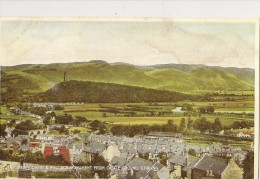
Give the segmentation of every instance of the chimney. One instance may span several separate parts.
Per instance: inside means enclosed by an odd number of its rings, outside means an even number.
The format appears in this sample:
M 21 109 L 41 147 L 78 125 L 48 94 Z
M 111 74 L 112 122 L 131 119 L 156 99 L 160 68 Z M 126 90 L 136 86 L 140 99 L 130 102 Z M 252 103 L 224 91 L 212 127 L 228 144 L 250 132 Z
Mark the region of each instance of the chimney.
M 95 173 L 94 178 L 95 179 L 99 179 L 99 177 L 98 173 Z
M 156 159 L 157 164 L 158 163 L 160 163 L 160 158 L 158 156 Z
M 188 155 L 186 155 L 186 166 L 190 165 L 189 164 Z
M 214 176 L 212 172 L 212 170 L 209 171 L 209 176 Z
M 139 156 L 138 151 L 135 156 L 135 158 L 139 158 Z
M 137 149 L 137 144 L 135 142 L 134 147 L 134 149 Z
M 152 160 L 152 154 L 150 152 L 149 155 L 148 159 L 151 160 Z

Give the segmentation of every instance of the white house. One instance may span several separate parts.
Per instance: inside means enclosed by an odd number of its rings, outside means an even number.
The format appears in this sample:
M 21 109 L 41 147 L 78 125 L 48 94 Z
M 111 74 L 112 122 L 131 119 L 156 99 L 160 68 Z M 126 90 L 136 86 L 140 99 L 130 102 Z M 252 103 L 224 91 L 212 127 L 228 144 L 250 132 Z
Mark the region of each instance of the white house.
M 242 138 L 251 138 L 251 135 L 241 132 L 240 131 L 237 135 L 237 137 Z
M 52 135 L 38 135 L 37 134 L 36 139 L 43 141 L 53 141 L 54 140 L 54 136 Z
M 185 111 L 180 110 L 183 108 L 181 107 L 176 107 L 176 108 L 172 110 L 172 112 L 179 113 L 183 113 Z

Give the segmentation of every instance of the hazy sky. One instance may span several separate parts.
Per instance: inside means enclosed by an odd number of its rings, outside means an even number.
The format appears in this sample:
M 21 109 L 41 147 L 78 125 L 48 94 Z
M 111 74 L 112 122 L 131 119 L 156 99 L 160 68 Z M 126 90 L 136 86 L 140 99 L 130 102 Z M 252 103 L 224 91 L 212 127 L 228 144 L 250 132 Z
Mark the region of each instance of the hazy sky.
M 1 65 L 9 65 L 26 64 L 30 63 L 37 64 L 63 62 L 90 61 L 91 60 L 103 60 L 109 62 L 124 62 L 139 65 L 146 65 L 172 63 L 199 64 L 223 66 L 246 67 L 254 68 L 255 50 L 255 28 L 254 24 L 246 23 L 206 23 L 174 22 L 126 22 L 121 21 L 99 22 L 83 21 L 74 22 L 36 21 L 3 21 L 1 24 Z

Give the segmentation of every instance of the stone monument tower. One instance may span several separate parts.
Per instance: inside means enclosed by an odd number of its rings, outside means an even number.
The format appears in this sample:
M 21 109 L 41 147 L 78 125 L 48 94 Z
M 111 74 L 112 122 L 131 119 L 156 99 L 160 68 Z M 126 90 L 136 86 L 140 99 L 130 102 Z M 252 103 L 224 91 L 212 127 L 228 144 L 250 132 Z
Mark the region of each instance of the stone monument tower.
M 64 82 L 67 81 L 67 72 L 64 72 Z

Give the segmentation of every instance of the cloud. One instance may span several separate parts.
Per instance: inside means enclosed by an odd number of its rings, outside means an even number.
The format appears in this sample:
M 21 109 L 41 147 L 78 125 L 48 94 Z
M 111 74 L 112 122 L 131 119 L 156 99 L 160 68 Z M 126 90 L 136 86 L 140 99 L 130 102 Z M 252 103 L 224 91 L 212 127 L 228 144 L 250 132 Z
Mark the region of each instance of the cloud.
M 167 63 L 204 64 L 209 65 L 247 67 L 254 68 L 254 58 L 255 54 L 254 47 L 254 25 L 247 23 L 243 24 L 215 23 L 207 23 L 153 22 L 50 22 L 46 21 L 42 22 L 23 21 L 19 22 L 13 21 L 6 21 L 2 23 L 1 39 L 2 38 L 1 46 L 2 54 L 1 65 L 14 65 L 28 63 L 48 63 L 99 60 L 104 60 L 110 62 L 124 62 L 139 65 L 145 65 Z

